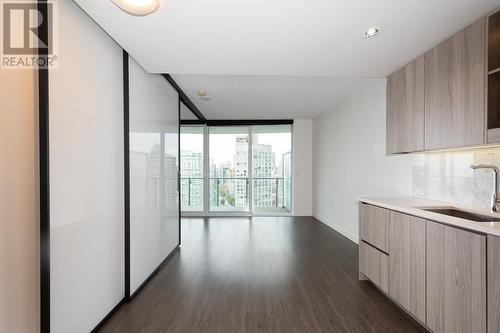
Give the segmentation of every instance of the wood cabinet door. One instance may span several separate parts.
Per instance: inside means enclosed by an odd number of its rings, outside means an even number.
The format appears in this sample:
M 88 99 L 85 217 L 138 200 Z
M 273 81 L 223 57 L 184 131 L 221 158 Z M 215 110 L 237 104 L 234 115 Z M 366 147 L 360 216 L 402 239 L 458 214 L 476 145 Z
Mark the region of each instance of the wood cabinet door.
M 445 332 L 449 333 L 462 332 L 481 333 L 486 331 L 486 236 L 467 231 L 430 222 L 427 222 L 426 229 L 426 262 L 427 300 L 426 325 L 436 333 Z
M 385 253 L 379 250 L 363 241 L 360 241 L 359 246 L 359 271 L 382 290 L 387 293 L 388 291 L 388 264 L 389 256 Z
M 387 253 L 388 251 L 388 238 L 389 216 L 389 210 L 362 203 L 360 205 L 360 240 L 363 240 L 375 247 Z
M 386 117 L 387 123 L 387 136 L 386 140 L 388 154 L 413 152 L 424 150 L 424 55 L 399 70 L 388 77 L 387 84 L 387 113 Z
M 425 56 L 425 150 L 484 144 L 485 84 L 486 71 L 485 58 L 485 40 L 486 28 L 485 19 L 482 19 L 431 50 Z
M 487 270 L 488 278 L 487 282 L 488 302 L 488 333 L 500 333 L 500 237 L 488 235 L 487 244 L 488 248 L 487 253 L 488 258 L 487 261 Z
M 389 273 L 388 292 L 391 297 L 423 323 L 426 321 L 426 276 L 425 271 L 426 267 L 426 220 L 395 212 L 390 212 L 389 240 L 389 247 L 390 251 L 389 262 Z

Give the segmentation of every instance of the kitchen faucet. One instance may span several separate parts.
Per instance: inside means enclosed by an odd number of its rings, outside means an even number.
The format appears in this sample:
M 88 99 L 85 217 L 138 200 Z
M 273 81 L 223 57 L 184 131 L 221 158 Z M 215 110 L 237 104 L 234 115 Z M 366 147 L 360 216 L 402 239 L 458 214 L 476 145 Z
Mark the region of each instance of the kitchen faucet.
M 471 167 L 473 169 L 490 169 L 494 171 L 494 176 L 493 187 L 494 185 L 493 193 L 491 199 L 491 212 L 497 213 L 500 209 L 499 205 L 500 203 L 498 189 L 498 183 L 499 171 L 498 167 L 494 165 L 484 164 L 478 164 L 476 165 L 472 164 Z

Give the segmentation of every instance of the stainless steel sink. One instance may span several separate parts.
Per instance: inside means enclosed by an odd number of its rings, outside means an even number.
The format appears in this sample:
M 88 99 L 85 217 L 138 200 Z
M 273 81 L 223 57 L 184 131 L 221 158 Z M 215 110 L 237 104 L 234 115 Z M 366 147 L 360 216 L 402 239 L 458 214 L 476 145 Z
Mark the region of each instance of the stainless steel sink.
M 459 218 L 469 220 L 476 222 L 500 222 L 500 218 L 498 218 L 486 215 L 474 213 L 453 208 L 422 208 L 422 210 L 440 214 Z

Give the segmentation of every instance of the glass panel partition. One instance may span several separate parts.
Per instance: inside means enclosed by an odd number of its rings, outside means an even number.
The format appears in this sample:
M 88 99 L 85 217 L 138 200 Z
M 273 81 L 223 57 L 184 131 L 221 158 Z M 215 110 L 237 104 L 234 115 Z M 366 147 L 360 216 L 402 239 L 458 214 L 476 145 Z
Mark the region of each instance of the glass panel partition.
M 179 99 L 177 91 L 160 75 L 147 73 L 134 59 L 129 58 L 129 84 L 130 90 L 129 121 L 130 203 L 130 293 L 134 294 L 158 266 L 179 244 L 179 201 L 177 188 L 178 174 L 178 127 Z

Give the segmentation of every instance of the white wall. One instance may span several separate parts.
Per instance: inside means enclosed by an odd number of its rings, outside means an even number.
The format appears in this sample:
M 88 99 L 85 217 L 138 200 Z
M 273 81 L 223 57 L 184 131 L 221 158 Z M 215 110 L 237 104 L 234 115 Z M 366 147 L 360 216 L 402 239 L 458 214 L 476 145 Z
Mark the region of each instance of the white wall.
M 39 320 L 38 311 L 39 307 L 38 268 L 37 171 L 37 161 L 36 156 L 37 148 L 35 90 L 35 79 L 33 70 L 0 70 L 0 210 L 0 332 L 32 333 L 38 332 Z
M 313 155 L 312 151 L 313 139 L 313 121 L 309 119 L 296 119 L 293 126 L 292 153 L 292 168 L 293 176 L 292 181 L 293 203 L 293 216 L 311 216 L 313 211 L 312 204 L 313 190 L 312 177 L 313 165 L 312 161 Z
M 124 297 L 124 251 L 123 126 L 122 49 L 106 34 L 72 1 L 59 1 L 60 16 L 59 45 L 59 68 L 50 72 L 49 77 L 50 156 L 51 270 L 51 332 L 90 332 Z
M 412 156 L 385 156 L 386 100 L 385 80 L 367 80 L 359 88 L 357 92 L 333 107 L 331 111 L 323 114 L 314 119 L 314 152 L 313 156 L 314 172 L 314 216 L 354 241 L 358 242 L 358 198 L 363 197 L 400 196 L 412 196 Z
M 178 93 L 161 75 L 148 73 L 134 60 L 130 57 L 129 66 L 130 106 L 130 285 L 131 293 L 135 292 L 157 267 L 179 243 L 179 219 L 177 181 L 178 173 Z

